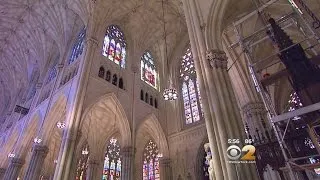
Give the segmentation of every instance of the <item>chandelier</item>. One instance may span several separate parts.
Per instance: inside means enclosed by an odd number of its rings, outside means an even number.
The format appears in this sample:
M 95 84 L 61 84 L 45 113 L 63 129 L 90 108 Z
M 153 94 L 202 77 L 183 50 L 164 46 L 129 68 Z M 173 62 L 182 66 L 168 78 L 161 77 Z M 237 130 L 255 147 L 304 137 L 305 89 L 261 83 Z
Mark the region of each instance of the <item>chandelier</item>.
M 177 90 L 174 88 L 173 87 L 172 82 L 171 84 L 169 79 L 170 86 L 169 84 L 169 88 L 164 89 L 163 96 L 164 100 L 176 100 L 178 96 Z M 162 8 L 163 24 L 164 39 L 165 45 L 165 55 L 167 68 L 168 72 L 170 68 L 169 67 L 168 57 L 167 46 L 167 41 L 166 24 L 164 10 L 164 0 L 162 0 Z
M 176 100 L 178 96 L 177 91 L 175 88 L 169 87 L 171 88 L 166 88 L 163 93 L 164 100 Z
M 59 129 L 64 129 L 66 126 L 65 122 L 59 122 L 61 121 L 57 122 L 57 124 L 56 124 Z
M 10 158 L 14 158 L 15 157 L 15 153 L 12 152 L 8 154 L 9 159 Z
M 34 143 L 39 144 L 42 142 L 42 139 L 38 137 L 37 137 L 35 138 L 34 139 Z
M 85 149 L 82 150 L 82 155 L 88 155 L 89 153 L 88 148 L 86 146 Z

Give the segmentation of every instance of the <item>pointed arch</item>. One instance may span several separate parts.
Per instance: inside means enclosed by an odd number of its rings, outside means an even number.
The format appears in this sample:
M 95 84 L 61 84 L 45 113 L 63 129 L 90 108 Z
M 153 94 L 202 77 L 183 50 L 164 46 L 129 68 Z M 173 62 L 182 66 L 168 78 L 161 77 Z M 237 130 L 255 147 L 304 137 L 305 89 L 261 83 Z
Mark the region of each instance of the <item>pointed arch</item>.
M 50 108 L 50 109 L 47 115 L 42 121 L 44 121 L 40 136 L 43 140 L 44 145 L 45 144 L 49 143 L 49 142 L 51 135 L 51 134 L 56 126 L 57 122 L 64 120 L 65 120 L 66 115 L 67 97 L 64 95 L 60 95 Z
M 150 114 L 139 123 L 136 130 L 136 141 L 135 139 L 136 145 L 136 154 L 135 165 L 137 168 L 137 175 L 139 179 L 142 179 L 143 152 L 148 142 L 151 140 L 156 144 L 160 154 L 162 154 L 163 158 L 168 158 L 169 156 L 169 151 L 168 144 L 165 133 L 164 132 L 159 121 L 155 115 L 154 114 Z M 161 173 L 161 168 L 160 171 Z
M 81 130 L 83 134 L 88 134 L 88 143 L 91 148 L 91 143 L 99 141 L 100 143 L 104 144 L 105 140 L 113 135 L 118 132 L 120 137 L 119 139 L 121 146 L 131 146 L 131 130 L 129 122 L 125 112 L 120 102 L 114 93 L 109 93 L 101 97 L 100 97 L 95 101 L 85 110 L 84 115 L 81 121 Z M 98 131 L 103 130 L 102 134 L 94 133 Z

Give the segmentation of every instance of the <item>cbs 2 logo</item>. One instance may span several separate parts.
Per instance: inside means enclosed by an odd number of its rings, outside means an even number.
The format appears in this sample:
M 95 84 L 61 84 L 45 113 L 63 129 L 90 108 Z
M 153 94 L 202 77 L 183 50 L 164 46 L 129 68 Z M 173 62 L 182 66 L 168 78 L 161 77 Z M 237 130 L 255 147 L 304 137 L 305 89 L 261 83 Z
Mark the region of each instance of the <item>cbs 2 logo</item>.
M 235 145 L 232 145 L 227 148 L 227 157 L 231 160 L 237 160 L 241 157 L 240 161 L 241 160 L 247 161 L 251 161 L 255 160 L 255 158 L 254 154 L 256 150 L 256 148 L 252 145 L 245 145 L 241 150 L 239 146 Z M 242 152 L 247 152 L 242 156 L 241 158 Z

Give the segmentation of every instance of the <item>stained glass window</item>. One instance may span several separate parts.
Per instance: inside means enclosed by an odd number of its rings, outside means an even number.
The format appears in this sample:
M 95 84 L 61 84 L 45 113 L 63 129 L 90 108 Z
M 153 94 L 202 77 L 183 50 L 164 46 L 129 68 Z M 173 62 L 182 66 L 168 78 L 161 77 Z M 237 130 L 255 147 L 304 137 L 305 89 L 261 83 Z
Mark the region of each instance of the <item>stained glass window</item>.
M 70 64 L 76 60 L 83 52 L 84 45 L 84 41 L 86 34 L 86 28 L 84 27 L 80 32 L 76 41 L 73 46 L 73 47 L 69 60 L 69 64 Z
M 202 119 L 203 115 L 201 99 L 199 88 L 199 84 L 197 80 L 192 53 L 190 48 L 188 48 L 182 58 L 181 66 L 180 71 L 180 78 L 182 82 L 181 88 L 182 94 L 185 119 L 186 124 L 190 124 L 198 121 Z
M 158 158 L 159 151 L 157 145 L 151 140 L 149 140 L 145 147 L 144 151 L 143 168 L 143 180 L 159 180 L 160 178 L 160 171 L 159 156 Z
M 48 78 L 46 83 L 48 83 L 52 81 L 57 75 L 57 69 L 54 65 L 54 67 L 52 67 L 49 73 Z
M 298 96 L 296 92 L 290 94 L 290 98 L 288 102 L 289 107 L 288 111 L 290 112 L 300 108 L 303 106 L 301 102 L 299 97 Z M 302 118 L 298 116 L 294 116 L 292 120 L 298 120 Z
M 120 180 L 121 174 L 121 165 L 120 146 L 118 140 L 114 138 L 111 138 L 107 147 L 107 151 L 105 153 L 104 164 L 103 169 L 103 173 L 102 180 Z
M 76 179 L 77 180 L 85 180 L 86 178 L 86 173 L 88 166 L 89 155 L 88 151 L 89 153 L 87 146 L 85 146 L 82 151 L 81 157 L 79 159 L 77 164 Z
M 110 60 L 114 62 L 119 65 L 120 65 L 121 69 L 125 67 L 126 53 L 126 43 L 123 32 L 121 30 L 118 26 L 114 25 L 111 25 L 107 28 L 106 33 L 104 38 L 103 49 L 102 54 Z
M 148 51 L 146 51 L 141 57 L 141 80 L 142 80 L 151 86 L 155 88 L 157 88 L 157 83 L 158 79 L 157 74 L 156 67 L 154 63 L 154 60 L 150 52 Z

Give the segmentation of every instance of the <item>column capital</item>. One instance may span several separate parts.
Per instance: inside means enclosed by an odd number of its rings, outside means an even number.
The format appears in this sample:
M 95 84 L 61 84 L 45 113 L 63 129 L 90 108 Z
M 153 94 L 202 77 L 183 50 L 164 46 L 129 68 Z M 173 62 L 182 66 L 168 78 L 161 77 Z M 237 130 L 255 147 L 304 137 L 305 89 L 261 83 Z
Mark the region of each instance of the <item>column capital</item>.
M 99 165 L 100 163 L 100 161 L 92 159 L 89 159 L 88 164 L 89 165 Z
M 5 168 L 0 168 L 0 174 L 4 174 L 6 170 Z
M 225 52 L 220 50 L 214 49 L 210 50 L 207 50 L 206 55 L 207 60 L 209 61 L 210 65 L 212 68 L 216 68 L 227 69 L 227 63 L 228 63 L 227 59 L 228 59 Z
M 251 114 L 258 113 L 262 113 L 266 112 L 264 104 L 261 102 L 250 102 L 248 103 L 242 107 L 242 112 L 243 110 L 244 114 L 250 115 Z
M 135 148 L 131 147 L 133 146 L 129 146 L 127 147 L 123 147 L 121 150 L 121 154 L 124 156 L 133 156 L 135 152 Z
M 161 158 L 160 161 L 160 165 L 170 165 L 171 161 L 171 159 L 169 158 Z
M 34 145 L 33 148 L 34 151 L 38 153 L 45 154 L 47 154 L 49 150 L 47 146 L 39 145 Z
M 18 166 L 19 167 L 23 166 L 24 162 L 25 163 L 24 159 L 18 158 L 12 158 L 11 157 L 10 162 L 13 166 Z

